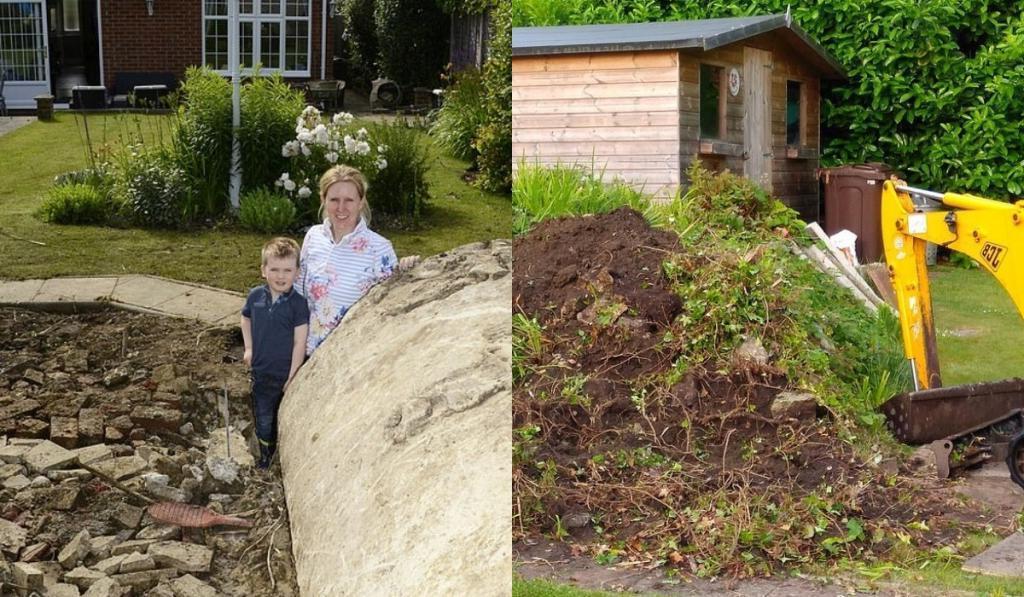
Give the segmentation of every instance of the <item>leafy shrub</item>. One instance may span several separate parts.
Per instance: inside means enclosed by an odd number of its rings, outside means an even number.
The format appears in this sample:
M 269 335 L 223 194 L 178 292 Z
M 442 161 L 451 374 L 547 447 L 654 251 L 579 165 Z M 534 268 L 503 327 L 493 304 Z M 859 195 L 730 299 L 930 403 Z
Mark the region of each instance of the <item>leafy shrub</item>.
M 176 228 L 188 223 L 184 213 L 189 203 L 187 174 L 179 167 L 174 155 L 163 149 L 140 151 L 133 148 L 129 159 L 124 160 L 115 185 L 115 196 L 120 200 L 122 214 L 131 222 L 139 226 L 150 228 Z
M 374 0 L 343 0 L 340 6 L 340 12 L 344 26 L 342 37 L 345 43 L 349 61 L 349 69 L 355 79 L 361 79 L 363 84 L 368 85 L 372 79 L 376 79 L 379 73 L 378 63 L 378 42 L 376 25 L 374 19 Z
M 352 115 L 344 112 L 336 114 L 324 121 L 316 107 L 307 106 L 296 120 L 295 139 L 281 145 L 281 155 L 287 159 L 288 170 L 280 175 L 275 184 L 294 200 L 298 209 L 300 219 L 305 222 L 313 222 L 317 217 L 319 202 L 317 187 L 320 176 L 329 168 L 337 164 L 346 164 L 360 170 L 372 185 L 378 172 L 389 167 L 392 149 L 379 141 L 364 127 L 356 128 Z
M 420 216 L 429 196 L 426 174 L 428 169 L 427 152 L 422 133 L 402 121 L 398 120 L 390 123 L 375 124 L 371 128 L 371 137 L 387 148 L 385 152 L 387 167 L 379 170 L 372 176 L 368 195 L 372 209 L 391 215 L 411 218 L 415 221 Z
M 39 210 L 39 214 L 45 222 L 61 224 L 100 224 L 105 222 L 109 213 L 109 204 L 107 200 L 95 187 L 82 183 L 68 183 L 53 187 L 48 191 L 47 196 Z
M 239 219 L 242 226 L 248 230 L 269 234 L 287 231 L 294 221 L 296 213 L 296 208 L 290 199 L 267 189 L 262 188 L 253 190 L 243 195 L 240 199 Z
M 271 77 L 255 76 L 242 87 L 240 100 L 242 117 L 239 133 L 239 140 L 242 158 L 243 189 L 255 189 L 272 185 L 278 173 L 285 169 L 287 160 L 280 152 L 275 150 L 294 137 L 296 120 L 306 103 L 302 93 L 289 87 L 278 74 Z
M 484 87 L 486 98 L 487 124 L 480 130 L 474 145 L 479 154 L 480 175 L 478 182 L 482 188 L 493 191 L 508 192 L 511 186 L 511 136 L 512 132 L 511 115 L 512 96 L 511 79 L 511 1 L 497 4 L 492 13 L 493 34 L 490 43 L 490 53 L 484 67 Z
M 172 142 L 177 165 L 192 191 L 185 199 L 185 204 L 181 206 L 181 214 L 190 220 L 219 216 L 229 208 L 229 171 L 231 163 L 232 125 L 231 86 L 225 78 L 208 69 L 195 67 L 188 69 L 181 91 L 182 103 Z
M 481 74 L 473 68 L 455 74 L 455 83 L 446 91 L 444 104 L 438 112 L 430 130 L 431 134 L 444 151 L 456 158 L 470 162 L 476 167 L 477 151 L 473 143 L 479 131 L 487 122 L 486 99 Z
M 438 6 L 435 0 L 376 0 L 374 15 L 379 43 L 378 48 L 380 69 L 385 77 L 392 79 L 402 86 L 434 86 L 439 85 L 440 77 L 448 58 L 448 34 L 450 26 L 449 18 Z

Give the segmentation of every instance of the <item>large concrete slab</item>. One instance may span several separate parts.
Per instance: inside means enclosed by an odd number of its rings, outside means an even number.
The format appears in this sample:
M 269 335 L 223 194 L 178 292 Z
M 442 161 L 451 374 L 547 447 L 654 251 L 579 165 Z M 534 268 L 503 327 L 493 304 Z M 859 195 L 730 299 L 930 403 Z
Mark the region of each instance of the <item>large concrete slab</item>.
M 0 304 L 17 304 L 31 301 L 38 293 L 45 281 L 43 280 L 24 280 L 22 281 L 10 281 L 0 284 Z
M 966 572 L 995 576 L 1024 578 L 1024 534 L 1016 532 L 982 553 L 966 561 L 961 568 Z
M 127 276 L 120 278 L 111 295 L 112 300 L 128 305 L 149 308 L 183 295 L 193 289 L 191 286 L 145 276 Z
M 173 315 L 184 317 L 194 317 L 209 323 L 213 323 L 235 313 L 240 313 L 244 303 L 244 298 L 219 291 L 203 288 L 194 288 L 182 295 L 152 306 L 158 310 Z
M 35 302 L 92 302 L 109 297 L 117 283 L 118 279 L 114 277 L 105 278 L 99 277 L 91 278 L 55 278 L 46 280 L 33 300 Z

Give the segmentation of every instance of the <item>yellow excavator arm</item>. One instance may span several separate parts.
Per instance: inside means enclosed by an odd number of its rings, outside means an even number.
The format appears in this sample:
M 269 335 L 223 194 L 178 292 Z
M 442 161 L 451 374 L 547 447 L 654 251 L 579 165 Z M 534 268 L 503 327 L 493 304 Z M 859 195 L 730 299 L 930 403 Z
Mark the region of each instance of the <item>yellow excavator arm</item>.
M 1022 317 L 1024 317 L 1024 200 L 1012 204 L 965 194 L 932 192 L 908 187 L 901 181 L 888 180 L 883 184 L 881 210 L 882 232 L 885 256 L 896 296 L 905 354 L 913 367 L 916 390 L 942 387 L 934 331 L 931 302 L 925 258 L 926 243 L 930 242 L 968 255 L 994 276 L 1010 295 Z M 923 196 L 942 203 L 944 210 L 916 212 L 910 194 Z

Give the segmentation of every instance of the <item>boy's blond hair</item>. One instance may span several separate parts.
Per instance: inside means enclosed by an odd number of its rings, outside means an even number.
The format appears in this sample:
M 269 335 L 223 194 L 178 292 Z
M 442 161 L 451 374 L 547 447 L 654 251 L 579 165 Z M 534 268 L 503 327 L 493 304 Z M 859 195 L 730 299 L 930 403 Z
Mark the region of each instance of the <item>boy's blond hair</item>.
M 261 265 L 265 266 L 270 258 L 285 258 L 290 256 L 294 256 L 297 267 L 299 263 L 300 248 L 297 242 L 290 238 L 284 237 L 275 237 L 266 243 L 263 248 L 261 254 Z

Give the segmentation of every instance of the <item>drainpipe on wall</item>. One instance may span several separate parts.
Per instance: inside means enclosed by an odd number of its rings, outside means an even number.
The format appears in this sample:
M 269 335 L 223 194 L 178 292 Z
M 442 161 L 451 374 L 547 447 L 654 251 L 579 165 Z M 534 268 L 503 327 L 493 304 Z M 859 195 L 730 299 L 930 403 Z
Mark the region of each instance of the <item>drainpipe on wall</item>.
M 328 6 L 330 4 L 329 0 L 322 0 L 322 23 L 321 46 L 321 60 L 320 79 L 323 80 L 326 78 L 326 50 L 327 28 Z
M 104 66 L 103 43 L 102 9 L 102 4 L 101 0 L 97 0 L 96 11 L 97 9 L 97 32 L 99 49 L 98 47 L 99 71 L 99 84 L 105 86 L 105 71 Z
M 229 46 L 229 58 L 232 88 L 232 155 L 230 171 L 230 199 L 232 210 L 237 212 L 240 206 L 241 166 L 240 144 L 238 137 L 238 130 L 240 126 L 240 42 L 239 37 L 240 33 L 238 0 L 228 0 L 229 34 L 228 38 Z

